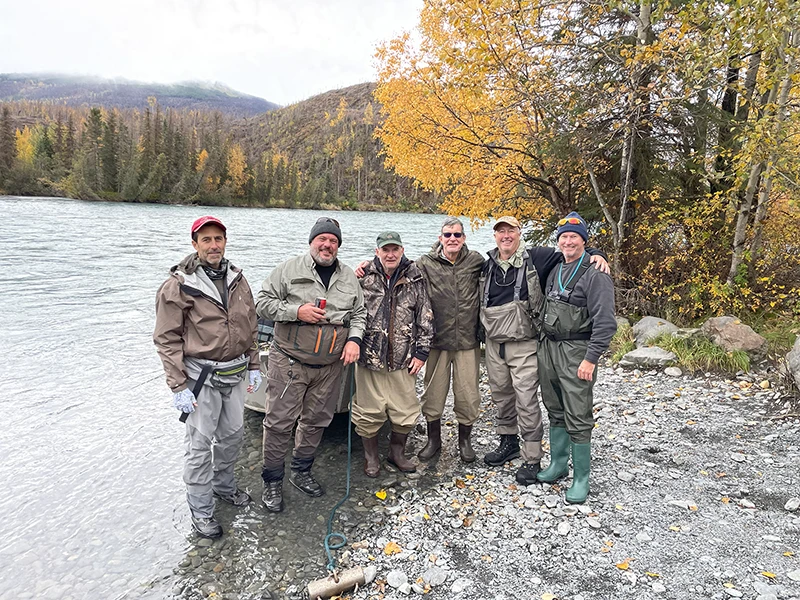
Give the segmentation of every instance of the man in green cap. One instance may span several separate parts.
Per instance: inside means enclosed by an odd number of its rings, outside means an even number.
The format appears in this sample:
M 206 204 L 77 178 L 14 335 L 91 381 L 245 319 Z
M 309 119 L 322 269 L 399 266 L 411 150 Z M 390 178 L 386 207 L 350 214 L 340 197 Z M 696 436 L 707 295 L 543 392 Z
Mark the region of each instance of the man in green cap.
M 538 354 L 542 398 L 549 415 L 551 455 L 550 465 L 536 475 L 539 481 L 551 483 L 568 474 L 568 463 L 571 450 L 573 465 L 573 484 L 564 494 L 568 503 L 584 503 L 589 491 L 591 433 L 594 427 L 593 410 L 593 386 L 597 376 L 597 363 L 602 353 L 607 349 L 616 329 L 613 281 L 608 274 L 589 268 L 589 257 L 585 250 L 588 234 L 585 221 L 578 213 L 572 212 L 558 222 L 557 242 L 565 261 L 550 272 L 545 288 L 544 316 L 542 329 L 543 337 Z
M 403 472 L 413 472 L 417 468 L 404 454 L 406 440 L 420 413 L 415 386 L 417 375 L 428 357 L 433 337 L 433 316 L 425 282 L 418 267 L 405 256 L 401 238 L 397 232 L 389 231 L 378 234 L 374 260 L 366 265 L 360 281 L 367 313 L 365 331 L 362 341 L 361 354 L 356 367 L 356 393 L 353 401 L 352 420 L 357 433 L 361 436 L 365 452 L 365 473 L 370 477 L 377 477 L 380 471 L 377 434 L 388 417 L 392 427 L 388 462 Z

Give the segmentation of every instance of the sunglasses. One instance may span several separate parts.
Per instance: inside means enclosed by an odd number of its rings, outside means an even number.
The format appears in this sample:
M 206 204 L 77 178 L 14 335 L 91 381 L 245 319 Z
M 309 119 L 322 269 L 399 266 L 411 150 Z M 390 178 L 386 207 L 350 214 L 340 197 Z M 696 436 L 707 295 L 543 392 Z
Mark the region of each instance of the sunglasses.
M 321 217 L 317 219 L 316 223 L 331 222 L 337 226 L 335 227 L 340 227 L 340 226 L 339 222 L 335 219 L 327 217 Z
M 582 223 L 582 221 L 578 218 L 573 217 L 571 218 L 563 218 L 559 220 L 557 224 L 559 227 L 569 223 L 570 224 L 577 225 Z
M 457 239 L 461 238 L 464 234 L 461 232 L 442 232 L 442 236 L 446 238 L 454 237 Z

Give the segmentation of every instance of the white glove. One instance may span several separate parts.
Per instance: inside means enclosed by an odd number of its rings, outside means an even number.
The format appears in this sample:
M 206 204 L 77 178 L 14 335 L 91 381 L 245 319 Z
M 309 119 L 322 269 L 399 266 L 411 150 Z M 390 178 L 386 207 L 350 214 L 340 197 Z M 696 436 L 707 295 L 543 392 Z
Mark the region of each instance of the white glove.
M 262 378 L 260 370 L 249 370 L 250 394 L 258 390 L 262 382 Z
M 187 388 L 174 394 L 174 404 L 175 408 L 185 413 L 190 413 L 194 412 L 195 408 L 196 399 L 191 389 Z

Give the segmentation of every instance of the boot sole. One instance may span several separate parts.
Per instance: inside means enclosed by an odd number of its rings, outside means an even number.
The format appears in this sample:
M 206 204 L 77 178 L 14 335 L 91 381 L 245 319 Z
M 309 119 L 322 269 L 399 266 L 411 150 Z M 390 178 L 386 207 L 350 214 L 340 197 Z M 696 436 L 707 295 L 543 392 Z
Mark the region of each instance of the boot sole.
M 433 458 L 438 455 L 441 451 L 441 447 L 439 447 L 432 453 L 425 453 L 425 448 L 416 455 L 422 460 L 429 460 Z
M 318 492 L 310 492 L 297 485 L 294 481 L 290 479 L 290 483 L 297 489 L 307 495 L 311 497 L 319 497 L 323 496 L 325 492 L 322 489 Z
M 550 478 L 542 478 L 538 476 L 541 475 L 541 471 L 537 476 L 537 481 L 543 483 L 553 483 L 568 476 L 569 471 L 567 470 L 554 477 Z
M 218 531 L 212 534 L 202 532 L 192 523 L 192 529 L 198 536 L 209 539 L 217 539 L 223 535 L 223 531 L 221 527 Z
M 510 461 L 519 457 L 520 455 L 520 450 L 512 453 L 507 456 L 501 461 L 488 461 L 484 456 L 484 463 L 490 466 L 501 466 Z
M 278 513 L 283 512 L 284 508 L 284 506 L 283 501 L 278 509 L 276 509 L 272 508 L 262 501 L 262 503 L 266 509 L 270 512 L 274 513 Z

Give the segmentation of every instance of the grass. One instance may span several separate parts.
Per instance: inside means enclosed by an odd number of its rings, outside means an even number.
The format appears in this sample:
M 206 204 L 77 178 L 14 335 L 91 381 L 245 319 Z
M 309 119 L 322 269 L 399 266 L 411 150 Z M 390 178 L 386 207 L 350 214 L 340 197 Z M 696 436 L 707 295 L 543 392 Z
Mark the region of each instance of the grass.
M 629 325 L 619 325 L 615 334 L 610 342 L 609 351 L 612 363 L 618 363 L 623 356 L 636 348 L 632 327 Z
M 750 361 L 748 355 L 743 351 L 738 350 L 729 352 L 705 337 L 687 338 L 680 338 L 674 337 L 670 334 L 663 334 L 650 341 L 650 345 L 655 345 L 674 353 L 678 358 L 678 364 L 692 372 L 704 371 L 710 371 L 726 373 L 732 375 L 740 371 L 749 371 Z

